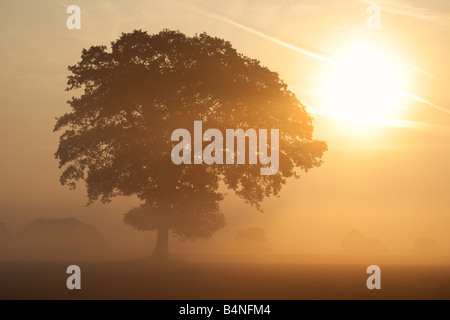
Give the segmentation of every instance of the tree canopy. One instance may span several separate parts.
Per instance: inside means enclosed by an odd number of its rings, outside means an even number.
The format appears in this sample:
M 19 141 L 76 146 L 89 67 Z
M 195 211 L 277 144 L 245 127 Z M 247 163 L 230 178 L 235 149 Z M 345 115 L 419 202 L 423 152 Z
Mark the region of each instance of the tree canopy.
M 237 52 L 229 42 L 203 33 L 190 37 L 178 31 L 164 30 L 152 36 L 140 30 L 124 34 L 110 46 L 93 46 L 82 51 L 81 61 L 70 67 L 67 91 L 82 89 L 82 94 L 69 100 L 70 111 L 58 118 L 54 130 L 63 131 L 55 155 L 63 171 L 60 182 L 73 188 L 79 180 L 85 181 L 89 203 L 99 200 L 106 203 L 116 196 L 137 195 L 144 203 L 125 214 L 124 222 L 140 230 L 157 230 L 166 238 L 168 229 L 182 239 L 208 238 L 226 223 L 219 205 L 224 196 L 220 181 L 244 201 L 259 209 L 264 198 L 279 193 L 286 180 L 321 164 L 323 154 L 327 148 L 326 143 L 313 139 L 312 119 L 301 102 L 280 78 L 257 60 L 249 58 Z M 171 160 L 171 151 L 174 144 L 171 140 L 171 133 L 178 128 L 190 129 L 195 120 L 201 120 L 205 128 L 229 129 L 234 128 L 279 129 L 279 172 L 271 176 L 260 175 L 258 165 L 174 165 Z

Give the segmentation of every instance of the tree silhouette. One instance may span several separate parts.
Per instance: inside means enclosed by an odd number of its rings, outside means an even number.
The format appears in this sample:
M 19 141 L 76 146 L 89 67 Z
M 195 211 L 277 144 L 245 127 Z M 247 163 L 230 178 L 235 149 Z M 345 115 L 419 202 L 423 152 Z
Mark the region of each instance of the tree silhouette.
M 353 228 L 349 233 L 345 235 L 341 242 L 342 248 L 344 253 L 348 254 L 357 255 L 381 255 L 387 253 L 387 247 L 383 244 L 381 240 L 375 237 L 367 237 L 359 231 Z
M 12 232 L 8 229 L 4 223 L 0 223 L 0 257 L 3 257 L 5 253 L 6 253 L 11 249 L 14 244 L 15 240 L 15 238 Z
M 95 227 L 86 224 L 74 218 L 40 218 L 30 222 L 18 232 L 17 237 L 21 254 L 31 259 L 44 260 L 93 259 L 105 258 L 109 251 L 109 245 Z
M 83 94 L 68 101 L 72 111 L 58 118 L 54 130 L 66 129 L 60 137 L 59 146 L 55 155 L 64 170 L 60 178 L 62 184 L 74 188 L 78 180 L 85 180 L 89 204 L 97 200 L 106 203 L 118 195 L 135 195 L 144 202 L 125 214 L 124 222 L 140 230 L 158 230 L 155 255 L 165 258 L 168 254 L 168 239 L 169 229 L 181 239 L 207 238 L 226 223 L 218 205 L 224 196 L 224 188 L 219 188 L 220 181 L 245 201 L 259 209 L 260 202 L 267 196 L 277 195 L 288 177 L 299 177 L 299 171 L 306 171 L 321 164 L 321 158 L 327 147 L 326 143 L 312 139 L 312 120 L 302 104 L 279 78 L 278 74 L 260 65 L 260 62 L 238 53 L 229 42 L 204 34 L 189 37 L 177 31 L 164 30 L 154 36 L 137 30 L 131 33 L 123 33 L 117 41 L 111 43 L 111 51 L 105 46 L 93 46 L 82 51 L 81 61 L 70 67 L 67 90 L 82 89 Z M 171 141 L 171 133 L 178 128 L 191 129 L 195 120 L 202 120 L 204 128 L 229 129 L 279 129 L 279 172 L 271 176 L 260 175 L 260 167 L 256 165 L 174 165 L 171 160 L 171 150 L 176 143 Z
M 272 249 L 272 245 L 268 240 L 265 232 L 262 228 L 252 227 L 250 228 L 238 230 L 235 237 L 239 244 L 241 248 L 245 253 L 254 254 L 268 253 Z
M 440 246 L 434 239 L 425 237 L 418 237 L 413 244 L 413 254 L 418 255 L 426 256 L 439 255 L 440 253 Z

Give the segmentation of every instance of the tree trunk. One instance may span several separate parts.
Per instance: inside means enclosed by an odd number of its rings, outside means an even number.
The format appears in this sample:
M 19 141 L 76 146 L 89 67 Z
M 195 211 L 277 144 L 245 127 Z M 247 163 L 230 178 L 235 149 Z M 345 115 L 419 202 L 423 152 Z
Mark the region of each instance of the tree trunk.
M 173 170 L 168 170 L 162 167 L 160 171 L 161 176 L 158 179 L 158 187 L 159 191 L 157 207 L 157 227 L 158 225 L 156 247 L 152 255 L 155 259 L 165 260 L 169 260 L 169 228 L 171 224 L 173 193 L 176 189 L 175 187 L 180 173 L 178 168 L 174 167 Z
M 161 259 L 168 259 L 169 257 L 169 250 L 168 246 L 169 238 L 169 229 L 167 225 L 163 225 L 165 226 L 158 226 L 156 247 L 152 255 L 154 258 Z

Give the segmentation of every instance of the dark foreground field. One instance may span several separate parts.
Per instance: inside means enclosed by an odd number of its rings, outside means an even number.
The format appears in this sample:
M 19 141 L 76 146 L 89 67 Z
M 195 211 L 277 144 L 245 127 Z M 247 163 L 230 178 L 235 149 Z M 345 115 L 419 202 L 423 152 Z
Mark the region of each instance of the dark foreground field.
M 81 269 L 81 290 L 67 290 L 66 285 L 66 269 L 69 263 L 53 262 L 0 262 L 0 299 L 224 299 L 228 300 L 235 299 L 362 299 L 450 299 L 450 266 L 380 265 L 382 289 L 370 291 L 366 287 L 366 265 L 316 265 L 294 264 L 241 264 L 173 262 L 168 265 L 160 265 L 144 260 L 121 262 L 77 262 Z

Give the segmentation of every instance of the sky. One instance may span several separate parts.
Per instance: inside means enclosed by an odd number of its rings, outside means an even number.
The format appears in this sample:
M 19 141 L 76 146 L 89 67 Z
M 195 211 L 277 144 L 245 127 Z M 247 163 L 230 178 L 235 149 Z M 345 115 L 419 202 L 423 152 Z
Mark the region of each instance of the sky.
M 95 45 L 107 45 L 122 33 L 142 29 L 154 34 L 165 28 L 178 30 L 190 36 L 203 32 L 228 40 L 237 50 L 279 73 L 280 77 L 308 108 L 314 118 L 315 137 L 328 142 L 329 150 L 324 157 L 324 164 L 296 180 L 289 180 L 278 198 L 267 199 L 262 205 L 262 214 L 230 194 L 221 205 L 228 225 L 207 241 L 173 243 L 172 250 L 179 252 L 218 253 L 234 252 L 236 248 L 235 234 L 240 228 L 259 227 L 265 230 L 275 252 L 299 254 L 339 254 L 341 240 L 350 230 L 357 229 L 369 237 L 378 237 L 392 254 L 409 254 L 417 237 L 430 237 L 437 241 L 446 253 L 450 255 L 450 165 L 450 59 L 450 2 L 446 0 L 412 1 L 402 0 L 373 2 L 364 0 L 272 1 L 211 1 L 77 1 L 69 3 L 63 1 L 5 0 L 0 3 L 1 39 L 0 108 L 0 221 L 16 231 L 38 217 L 74 217 L 97 228 L 120 252 L 151 252 L 156 234 L 138 232 L 122 223 L 122 214 L 139 202 L 133 198 L 120 198 L 107 205 L 95 204 L 86 208 L 87 199 L 83 185 L 74 192 L 60 185 L 58 164 L 53 155 L 58 145 L 58 133 L 52 133 L 55 118 L 70 110 L 65 102 L 75 93 L 64 92 L 68 68 L 79 60 L 82 49 Z M 66 7 L 76 3 L 81 9 L 81 30 L 68 30 Z M 372 15 L 366 11 L 373 4 L 379 5 L 381 30 L 368 28 L 367 19 Z

